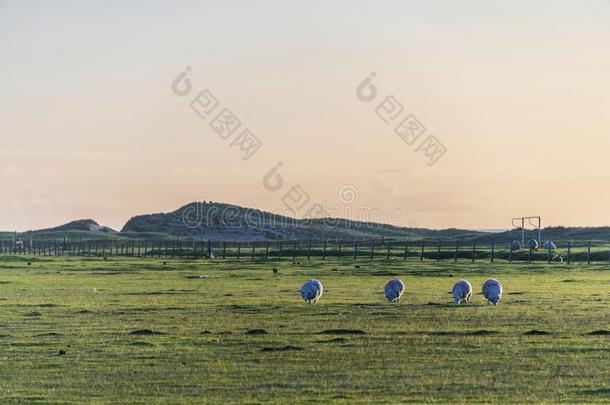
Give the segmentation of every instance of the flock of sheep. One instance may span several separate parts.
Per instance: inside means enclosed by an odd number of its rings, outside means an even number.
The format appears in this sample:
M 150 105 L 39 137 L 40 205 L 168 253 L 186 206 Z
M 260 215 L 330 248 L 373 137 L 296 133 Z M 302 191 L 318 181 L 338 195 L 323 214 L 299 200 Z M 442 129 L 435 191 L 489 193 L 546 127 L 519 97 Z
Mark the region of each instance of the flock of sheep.
M 482 293 L 489 304 L 497 305 L 502 298 L 503 290 L 502 284 L 497 279 L 487 279 L 482 286 Z M 320 281 L 316 280 L 309 280 L 303 284 L 300 290 L 303 300 L 309 303 L 317 303 L 323 293 L 323 287 Z M 469 304 L 472 296 L 472 285 L 466 280 L 459 280 L 454 285 L 452 289 L 453 300 L 455 304 Z M 390 303 L 398 303 L 405 290 L 405 285 L 400 279 L 391 279 L 384 287 L 385 296 Z
M 528 249 L 535 250 L 533 251 L 538 251 L 539 247 L 538 241 L 534 239 L 528 240 L 526 245 Z M 556 250 L 556 245 L 552 241 L 548 240 L 543 242 L 543 249 Z M 511 250 L 514 252 L 518 252 L 521 248 L 521 243 L 517 240 L 511 241 Z

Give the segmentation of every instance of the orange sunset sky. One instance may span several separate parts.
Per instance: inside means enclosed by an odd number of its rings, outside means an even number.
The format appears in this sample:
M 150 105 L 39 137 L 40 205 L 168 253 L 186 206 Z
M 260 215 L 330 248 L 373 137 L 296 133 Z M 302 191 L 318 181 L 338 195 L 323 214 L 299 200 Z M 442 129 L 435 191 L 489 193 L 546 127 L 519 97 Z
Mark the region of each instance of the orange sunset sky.
M 118 229 L 133 215 L 169 211 L 195 200 L 209 200 L 278 211 L 283 207 L 282 197 L 292 185 L 300 185 L 311 201 L 336 205 L 340 216 L 357 216 L 358 210 L 374 207 L 384 214 L 385 223 L 436 228 L 509 228 L 513 216 L 542 215 L 544 225 L 610 225 L 610 50 L 610 2 L 604 1 L 329 1 L 77 2 L 0 1 L 0 231 L 19 231 L 54 226 L 74 219 L 89 218 Z M 200 118 L 189 104 L 202 89 L 209 89 L 223 108 L 228 108 L 263 144 L 248 161 L 230 139 L 224 140 L 209 126 L 213 117 Z M 386 124 L 374 110 L 390 94 L 426 127 L 425 134 L 411 146 L 393 132 L 397 121 Z M 433 166 L 417 144 L 433 134 L 447 150 Z M 280 161 L 284 189 L 270 192 L 261 179 Z M 357 86 L 373 72 L 377 98 L 367 103 L 357 98 Z M 188 66 L 192 92 L 182 98 L 173 93 L 171 83 Z M 357 193 L 346 205 L 338 194 L 347 185 Z

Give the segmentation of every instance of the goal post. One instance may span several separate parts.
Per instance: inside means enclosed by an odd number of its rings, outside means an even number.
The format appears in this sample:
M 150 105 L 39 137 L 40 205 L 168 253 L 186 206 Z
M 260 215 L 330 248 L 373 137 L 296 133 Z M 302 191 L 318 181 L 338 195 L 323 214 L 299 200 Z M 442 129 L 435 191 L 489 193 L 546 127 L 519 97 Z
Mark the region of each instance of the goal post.
M 521 229 L 522 246 L 525 246 L 525 240 L 526 226 L 530 227 L 537 231 L 537 240 L 539 245 L 542 243 L 541 238 L 541 216 L 527 216 L 525 217 L 516 217 L 512 219 L 512 224 L 515 229 Z

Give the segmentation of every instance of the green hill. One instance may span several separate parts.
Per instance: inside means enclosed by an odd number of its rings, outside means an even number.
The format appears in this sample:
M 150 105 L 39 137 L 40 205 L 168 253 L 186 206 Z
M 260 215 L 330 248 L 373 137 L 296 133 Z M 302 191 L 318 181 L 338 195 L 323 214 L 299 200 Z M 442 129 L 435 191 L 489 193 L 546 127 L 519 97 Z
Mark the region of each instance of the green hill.
M 16 233 L 12 232 L 0 232 L 0 239 L 88 239 L 138 239 L 157 240 L 181 238 L 186 239 L 202 239 L 236 241 L 289 240 L 301 239 L 324 240 L 354 240 L 377 239 L 418 240 L 423 239 L 448 242 L 456 239 L 486 244 L 493 242 L 507 245 L 513 240 L 521 240 L 521 232 L 517 230 L 502 232 L 487 232 L 451 228 L 440 230 L 400 227 L 387 224 L 374 223 L 333 218 L 297 219 L 279 215 L 255 209 L 220 203 L 206 202 L 193 202 L 171 212 L 135 216 L 128 221 L 120 232 L 101 225 L 90 219 L 75 221 L 53 228 Z M 610 241 L 610 227 L 550 227 L 542 230 L 542 239 L 558 242 L 573 241 L 590 241 L 605 242 Z M 537 232 L 528 230 L 525 239 L 536 238 Z
M 150 233 L 167 234 L 176 236 L 217 240 L 239 240 L 243 241 L 305 239 L 341 239 L 350 240 L 380 238 L 419 239 L 424 238 L 473 238 L 482 236 L 486 233 L 458 229 L 434 230 L 415 228 L 403 228 L 390 225 L 330 218 L 310 219 L 297 219 L 249 208 L 219 203 L 204 202 L 188 204 L 173 212 L 139 216 L 130 219 L 120 233 Z

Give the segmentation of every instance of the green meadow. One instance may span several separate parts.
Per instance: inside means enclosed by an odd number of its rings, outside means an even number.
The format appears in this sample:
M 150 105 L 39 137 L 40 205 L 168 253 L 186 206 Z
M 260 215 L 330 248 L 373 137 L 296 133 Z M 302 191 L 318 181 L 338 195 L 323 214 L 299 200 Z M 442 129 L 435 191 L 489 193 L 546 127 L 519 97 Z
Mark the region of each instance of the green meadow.
M 60 403 L 71 402 L 136 403 L 423 403 L 556 402 L 577 403 L 610 402 L 610 267 L 606 264 L 575 264 L 460 262 L 409 259 L 343 260 L 260 261 L 167 259 L 18 257 L 0 256 L 0 403 Z M 472 306 L 458 306 L 451 304 L 450 286 L 461 277 L 470 280 L 475 290 Z M 505 286 L 505 296 L 498 307 L 487 305 L 479 293 L 482 282 L 489 277 L 498 278 Z M 301 284 L 312 277 L 321 280 L 326 290 L 318 305 L 303 304 L 298 293 Z M 407 290 L 400 305 L 385 302 L 383 285 L 393 276 L 404 280 Z

